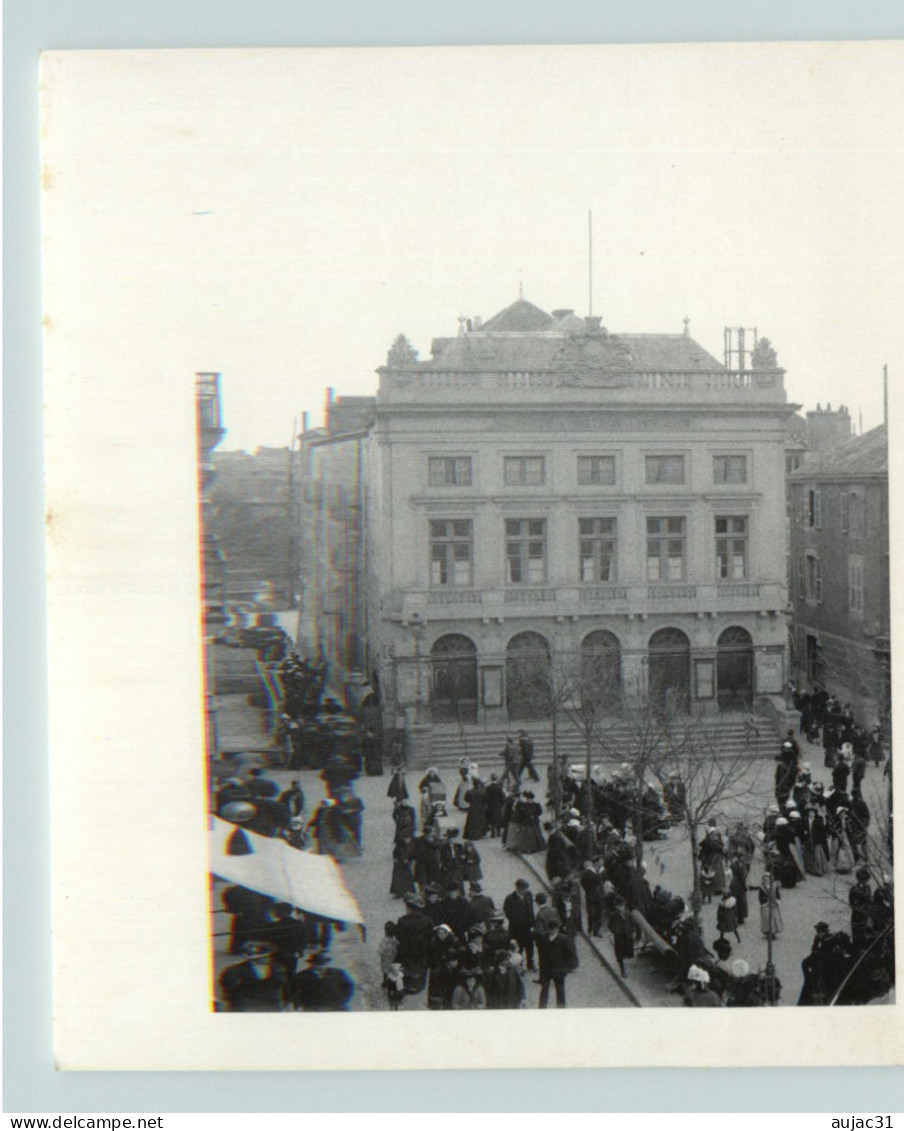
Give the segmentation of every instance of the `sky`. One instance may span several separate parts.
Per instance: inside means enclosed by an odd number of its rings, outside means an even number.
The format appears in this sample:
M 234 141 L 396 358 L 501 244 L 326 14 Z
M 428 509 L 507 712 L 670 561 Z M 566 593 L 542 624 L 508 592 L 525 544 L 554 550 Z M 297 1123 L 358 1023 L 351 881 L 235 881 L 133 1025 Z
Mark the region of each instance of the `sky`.
M 47 316 L 61 336 L 74 373 L 171 383 L 179 398 L 190 394 L 194 371 L 221 371 L 226 450 L 287 445 L 305 410 L 313 426 L 321 422 L 325 386 L 356 396 L 376 392 L 376 369 L 399 332 L 428 358 L 431 338 L 456 334 L 458 315 L 490 317 L 522 294 L 541 307 L 588 311 L 588 211 L 593 213 L 593 309 L 612 333 L 680 333 L 688 316 L 692 337 L 720 358 L 724 326 L 756 327 L 777 351 L 790 400 L 807 407 L 845 403 L 865 431 L 882 422 L 882 365 L 893 388 L 904 357 L 901 109 L 904 77 L 901 43 L 626 46 L 622 47 L 77 53 L 51 56 L 45 65 L 45 182 L 60 190 L 46 212 Z

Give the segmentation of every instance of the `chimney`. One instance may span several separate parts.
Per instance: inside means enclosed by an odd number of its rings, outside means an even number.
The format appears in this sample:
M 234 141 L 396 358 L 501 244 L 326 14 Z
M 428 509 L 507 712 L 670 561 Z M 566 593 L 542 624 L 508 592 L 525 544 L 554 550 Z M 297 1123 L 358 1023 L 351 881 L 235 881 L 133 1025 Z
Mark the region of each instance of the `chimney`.
M 814 451 L 828 450 L 851 437 L 851 420 L 848 410 L 845 406 L 841 406 L 836 410 L 832 410 L 830 403 L 824 410 L 818 403 L 816 410 L 807 412 L 807 436 L 809 448 Z

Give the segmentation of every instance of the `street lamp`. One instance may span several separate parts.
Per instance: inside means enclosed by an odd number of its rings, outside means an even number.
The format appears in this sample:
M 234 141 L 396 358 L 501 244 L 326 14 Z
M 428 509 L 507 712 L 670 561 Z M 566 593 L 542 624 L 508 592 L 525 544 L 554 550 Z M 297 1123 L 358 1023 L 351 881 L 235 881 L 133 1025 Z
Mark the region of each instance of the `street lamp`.
M 416 692 L 415 721 L 418 725 L 423 723 L 423 714 L 424 694 L 422 664 L 422 655 L 421 644 L 426 627 L 426 622 L 420 613 L 415 613 L 410 616 L 408 623 L 414 639 L 416 668 Z

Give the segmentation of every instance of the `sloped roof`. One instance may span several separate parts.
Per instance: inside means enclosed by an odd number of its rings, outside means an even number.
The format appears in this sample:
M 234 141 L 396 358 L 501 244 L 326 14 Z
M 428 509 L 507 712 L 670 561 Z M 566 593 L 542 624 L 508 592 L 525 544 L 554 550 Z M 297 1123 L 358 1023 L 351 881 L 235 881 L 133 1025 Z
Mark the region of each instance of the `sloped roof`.
M 510 332 L 520 332 L 544 329 L 550 326 L 554 320 L 551 315 L 543 311 L 533 304 L 523 299 L 519 299 L 491 318 L 480 328 L 485 331 Z
M 883 424 L 860 436 L 854 437 L 831 449 L 808 457 L 799 469 L 789 477 L 794 480 L 866 475 L 888 475 L 888 454 L 887 427 Z

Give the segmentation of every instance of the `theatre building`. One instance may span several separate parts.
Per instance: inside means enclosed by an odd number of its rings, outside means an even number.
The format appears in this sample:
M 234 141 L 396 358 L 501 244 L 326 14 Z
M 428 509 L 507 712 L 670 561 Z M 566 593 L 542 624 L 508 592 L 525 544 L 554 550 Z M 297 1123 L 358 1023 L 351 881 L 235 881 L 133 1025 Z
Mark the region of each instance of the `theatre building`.
M 423 361 L 401 335 L 380 370 L 374 417 L 362 449 L 366 542 L 364 584 L 366 678 L 378 689 L 385 722 L 422 738 L 431 727 L 498 728 L 543 712 L 523 672 L 556 663 L 557 657 L 591 655 L 603 661 L 612 706 L 650 703 L 671 713 L 748 711 L 768 700 L 783 705 L 787 637 L 785 445 L 790 406 L 770 343 L 743 331 L 726 331 L 723 361 L 711 355 L 684 330 L 675 334 L 612 334 L 596 319 L 560 309 L 549 314 L 522 299 L 487 321 L 461 319 L 456 336 L 434 339 L 430 358 Z

